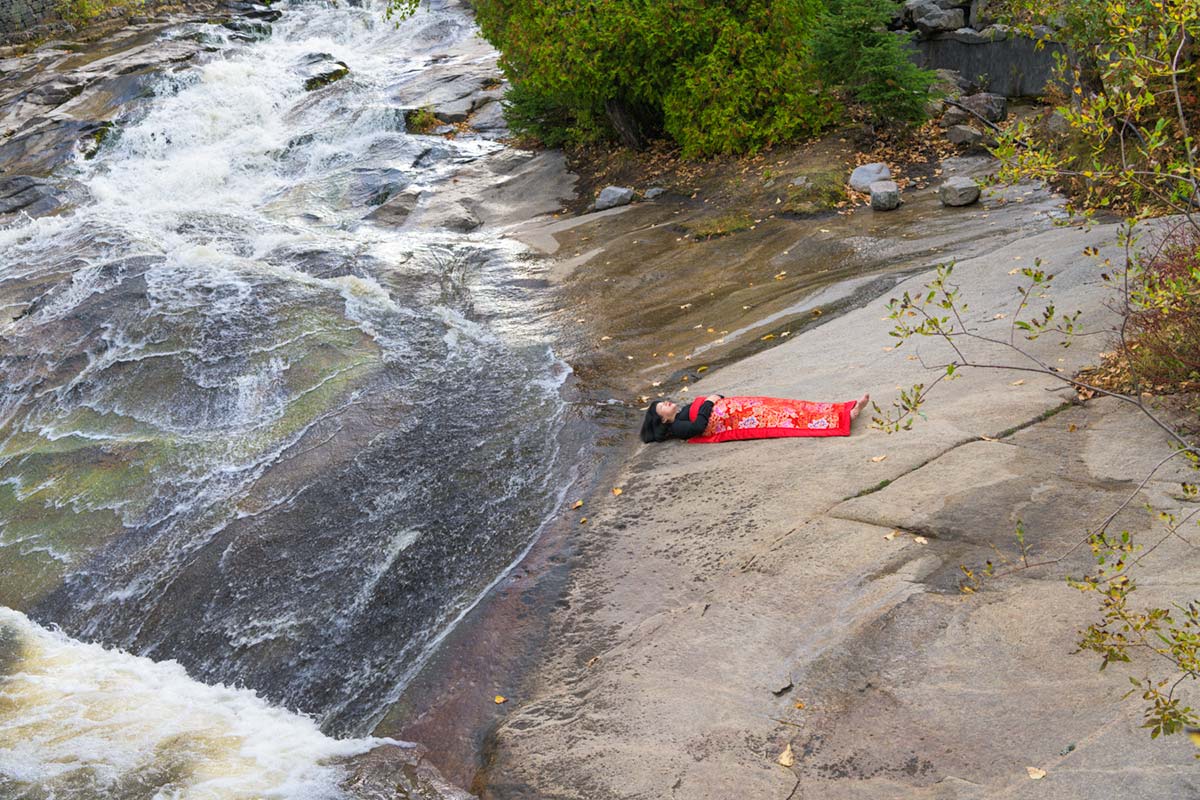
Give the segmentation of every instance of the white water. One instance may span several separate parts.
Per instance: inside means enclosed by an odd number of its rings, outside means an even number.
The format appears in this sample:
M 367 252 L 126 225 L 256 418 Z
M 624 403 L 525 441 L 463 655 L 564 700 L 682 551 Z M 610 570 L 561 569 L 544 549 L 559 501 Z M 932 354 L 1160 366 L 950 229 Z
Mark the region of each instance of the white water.
M 62 800 L 138 797 L 189 800 L 236 800 L 265 797 L 310 800 L 343 797 L 339 784 L 346 776 L 338 761 L 396 741 L 374 738 L 335 740 L 322 734 L 314 721 L 271 706 L 249 690 L 198 684 L 175 662 L 158 662 L 75 640 L 32 623 L 20 613 L 0 608 L 0 665 L 12 659 L 0 672 L 0 795 L 7 797 L 50 797 Z

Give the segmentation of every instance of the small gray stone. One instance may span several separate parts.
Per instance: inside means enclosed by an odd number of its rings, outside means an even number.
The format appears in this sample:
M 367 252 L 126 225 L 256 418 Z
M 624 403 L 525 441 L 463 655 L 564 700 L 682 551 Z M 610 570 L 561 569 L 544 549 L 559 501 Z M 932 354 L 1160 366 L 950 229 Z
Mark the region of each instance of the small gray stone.
M 661 187 L 652 187 L 645 192 L 644 195 L 645 199 L 649 200 L 653 200 L 665 194 L 665 189 Z
M 790 185 L 800 188 L 808 188 L 811 184 L 811 179 L 807 176 L 801 176 L 793 179 L 790 183 Z
M 891 179 L 892 175 L 889 167 L 885 163 L 875 162 L 857 167 L 851 174 L 849 181 L 850 187 L 856 191 L 866 193 L 870 191 L 870 185 L 875 182 Z
M 871 183 L 869 187 L 871 208 L 877 211 L 889 211 L 897 208 L 901 203 L 899 186 L 892 180 L 882 180 Z
M 956 207 L 970 205 L 978 201 L 980 194 L 980 188 L 974 179 L 963 177 L 952 177 L 943 183 L 939 189 L 939 197 L 943 205 Z
M 976 146 L 982 144 L 984 136 L 982 132 L 971 126 L 967 125 L 953 125 L 946 132 L 946 136 L 949 141 L 955 145 Z
M 444 135 L 452 133 L 458 130 L 452 125 L 441 125 L 432 129 L 431 134 L 436 135 Z
M 632 188 L 612 186 L 608 186 L 603 189 L 597 199 L 595 205 L 597 211 L 600 211 L 629 204 L 632 201 L 634 193 Z

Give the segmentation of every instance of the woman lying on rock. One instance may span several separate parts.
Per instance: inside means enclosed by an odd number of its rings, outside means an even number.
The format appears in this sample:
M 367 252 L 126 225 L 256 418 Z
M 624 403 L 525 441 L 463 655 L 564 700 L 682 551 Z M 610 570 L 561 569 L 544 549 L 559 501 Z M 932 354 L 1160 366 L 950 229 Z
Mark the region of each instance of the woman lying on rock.
M 730 397 L 715 395 L 696 399 L 686 409 L 669 400 L 652 401 L 646 413 L 640 433 L 643 443 L 660 442 L 671 438 L 686 439 L 691 443 L 709 443 L 731 440 L 807 436 L 848 436 L 852 423 L 869 401 L 869 395 L 865 394 L 859 400 L 839 403 L 817 403 L 801 400 L 754 396 Z

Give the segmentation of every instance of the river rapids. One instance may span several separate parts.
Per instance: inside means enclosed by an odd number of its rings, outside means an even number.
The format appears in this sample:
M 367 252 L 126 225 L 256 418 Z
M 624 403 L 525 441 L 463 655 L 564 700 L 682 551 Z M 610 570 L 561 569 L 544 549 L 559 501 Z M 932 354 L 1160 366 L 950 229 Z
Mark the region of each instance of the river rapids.
M 561 393 L 570 370 L 554 356 L 534 262 L 518 244 L 486 232 L 378 224 L 366 218 L 382 193 L 447 184 L 458 167 L 505 149 L 485 136 L 436 137 L 408 134 L 394 89 L 444 60 L 447 47 L 475 38 L 474 23 L 460 7 L 436 3 L 397 26 L 383 20 L 381 4 L 284 3 L 266 38 L 238 37 L 216 23 L 192 22 L 165 29 L 161 39 L 215 42 L 202 57 L 160 74 L 120 116 L 92 158 L 81 154 L 57 172 L 82 188 L 70 213 L 15 221 L 0 230 L 0 570 L 0 754 L 0 794 L 27 797 L 338 797 L 338 778 L 324 762 L 375 746 L 366 736 L 443 634 L 523 553 L 561 502 L 578 450 L 565 433 L 571 412 Z M 307 91 L 302 64 L 315 52 L 350 66 L 345 79 Z

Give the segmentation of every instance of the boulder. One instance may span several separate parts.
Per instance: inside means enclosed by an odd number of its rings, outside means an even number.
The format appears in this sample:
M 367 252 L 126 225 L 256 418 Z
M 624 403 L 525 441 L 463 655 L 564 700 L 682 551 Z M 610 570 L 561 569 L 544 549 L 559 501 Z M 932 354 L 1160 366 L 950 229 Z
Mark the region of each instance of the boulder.
M 889 179 L 872 182 L 869 187 L 871 209 L 878 211 L 889 211 L 899 207 L 901 203 L 900 190 L 897 184 Z
M 959 124 L 952 126 L 946 131 L 946 137 L 951 143 L 956 145 L 973 147 L 982 144 L 984 137 L 983 133 L 972 126 Z
M 970 205 L 978 201 L 980 196 L 980 189 L 976 181 L 970 178 L 962 177 L 952 177 L 945 181 L 939 189 L 939 198 L 943 205 L 955 207 Z
M 857 167 L 851 174 L 849 182 L 852 189 L 859 192 L 866 193 L 870 191 L 870 185 L 875 182 L 887 180 L 892 177 L 890 169 L 886 164 L 876 162 Z
M 595 203 L 595 210 L 600 211 L 629 204 L 632 200 L 634 195 L 633 189 L 626 187 L 608 186 L 602 190 Z
M 666 190 L 661 187 L 653 187 L 644 192 L 644 198 L 647 200 L 653 200 L 665 194 Z
M 306 91 L 313 91 L 337 81 L 346 76 L 350 71 L 348 65 L 335 59 L 329 53 L 311 53 L 304 56 L 297 62 L 301 76 L 304 80 L 304 87 Z
M 984 92 L 964 97 L 961 101 L 963 105 L 989 122 L 997 123 L 1005 119 L 1007 115 L 1007 100 L 1003 95 Z
M 910 0 L 911 5 L 906 5 L 906 9 L 910 9 L 912 22 L 921 33 L 926 36 L 945 31 L 951 31 L 966 27 L 966 16 L 961 8 L 944 8 L 934 0 L 918 0 L 914 3 Z
M 948 104 L 939 122 L 942 128 L 949 128 L 963 124 L 973 120 L 970 114 L 958 107 Z M 960 97 L 956 102 L 962 102 Z

